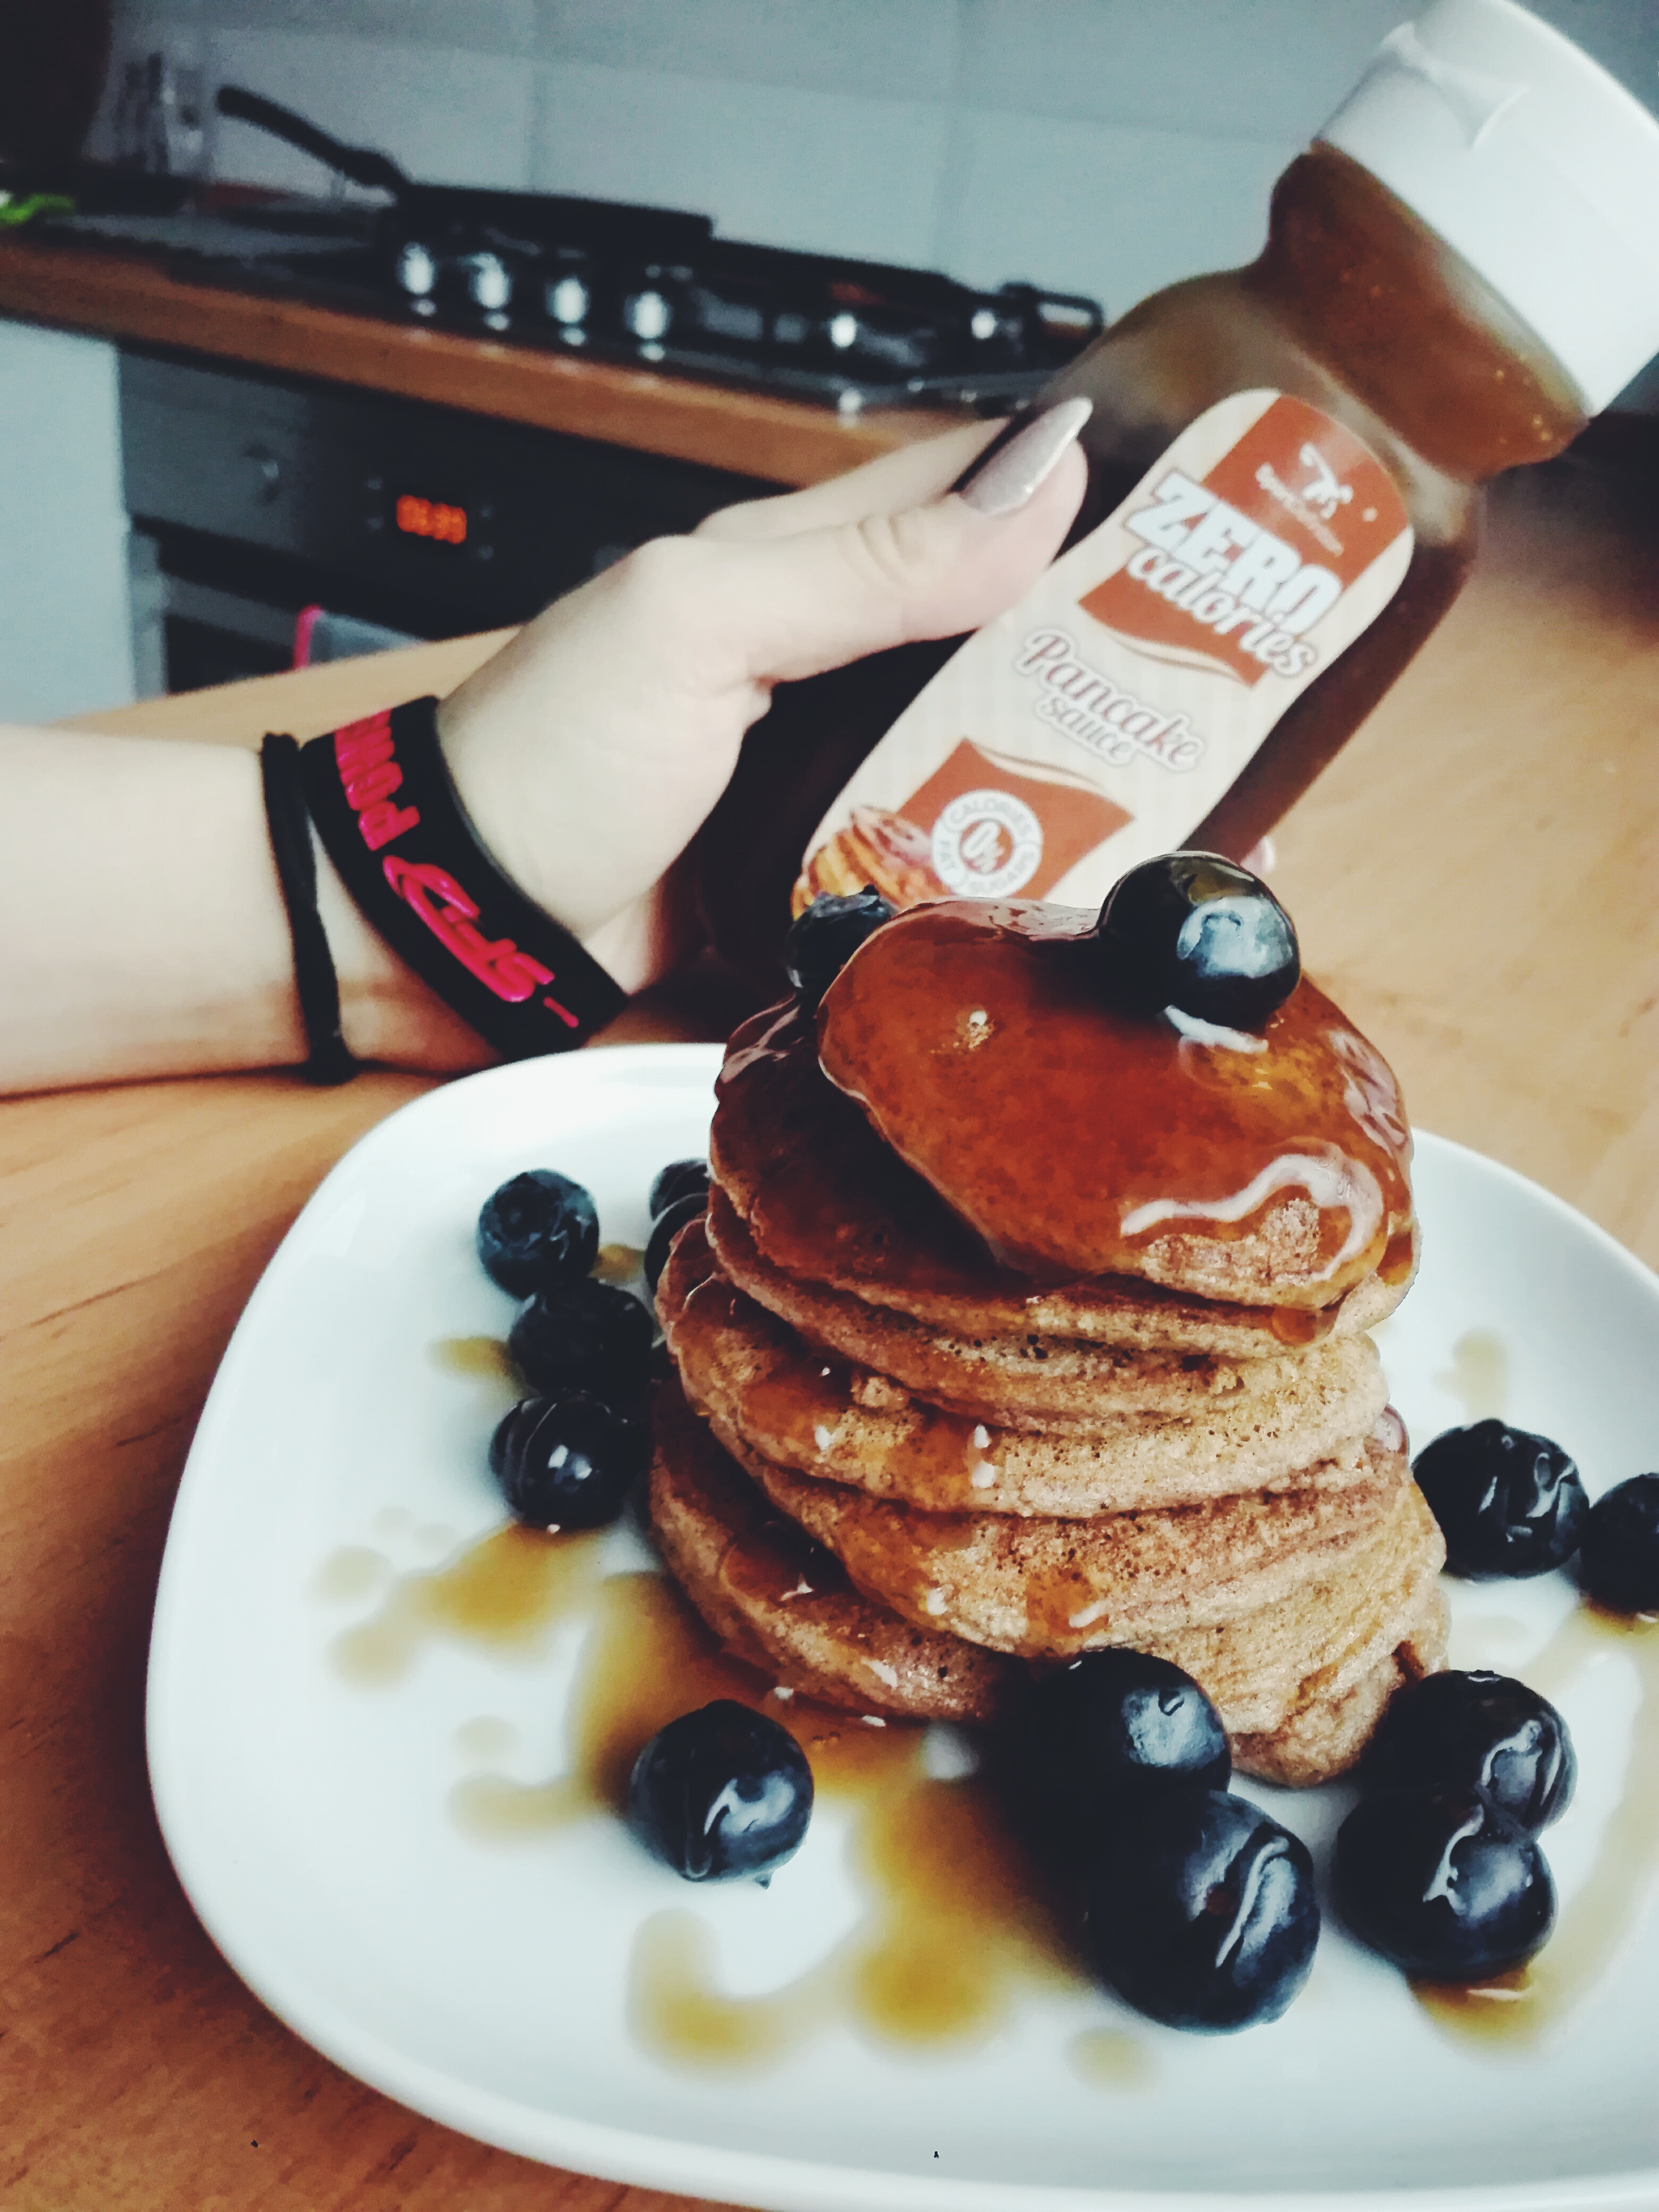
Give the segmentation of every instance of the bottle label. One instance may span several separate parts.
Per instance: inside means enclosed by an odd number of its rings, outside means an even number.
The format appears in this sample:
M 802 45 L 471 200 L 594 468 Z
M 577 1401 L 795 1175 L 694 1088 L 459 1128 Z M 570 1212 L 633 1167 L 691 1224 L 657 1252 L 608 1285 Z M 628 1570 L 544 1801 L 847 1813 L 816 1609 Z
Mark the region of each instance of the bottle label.
M 797 913 L 819 891 L 848 892 L 872 883 L 898 906 L 949 896 L 1049 897 L 1064 903 L 1096 905 L 1127 867 L 1181 844 L 1235 781 L 1294 698 L 1376 618 L 1404 580 L 1414 543 L 1403 499 L 1376 456 L 1352 433 L 1303 400 L 1266 389 L 1234 393 L 1190 423 L 1110 517 L 1052 566 L 1024 600 L 967 641 L 872 750 L 812 836 L 794 896 Z

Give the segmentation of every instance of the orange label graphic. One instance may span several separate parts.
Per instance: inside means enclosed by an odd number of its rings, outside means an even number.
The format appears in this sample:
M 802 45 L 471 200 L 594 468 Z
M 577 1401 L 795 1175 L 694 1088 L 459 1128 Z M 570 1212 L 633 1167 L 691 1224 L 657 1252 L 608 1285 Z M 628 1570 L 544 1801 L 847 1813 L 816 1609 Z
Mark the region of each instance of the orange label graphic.
M 1096 904 L 1127 867 L 1183 842 L 1237 777 L 1295 697 L 1377 617 L 1405 576 L 1413 543 L 1402 498 L 1378 459 L 1354 434 L 1304 401 L 1263 389 L 1231 395 L 1192 422 L 1106 521 L 1059 559 L 1021 603 L 967 641 L 873 748 L 814 834 L 795 893 L 798 911 L 818 890 L 876 885 L 898 905 L 950 895 L 1054 896 L 1059 902 Z
M 1319 656 L 1307 634 L 1398 535 L 1406 520 L 1400 495 L 1382 465 L 1358 439 L 1298 398 L 1280 396 L 1200 481 L 1172 466 L 1157 479 L 1151 501 L 1119 511 L 1123 527 L 1141 543 L 1127 563 L 1079 601 L 1094 620 L 1149 653 L 1190 654 L 1255 686 L 1271 671 L 1291 677 L 1313 668 Z
M 932 866 L 943 888 L 937 895 L 1041 897 L 1086 853 L 1128 820 L 1122 809 L 1092 790 L 1022 776 L 963 739 L 930 779 L 905 801 L 902 813 L 928 836 Z

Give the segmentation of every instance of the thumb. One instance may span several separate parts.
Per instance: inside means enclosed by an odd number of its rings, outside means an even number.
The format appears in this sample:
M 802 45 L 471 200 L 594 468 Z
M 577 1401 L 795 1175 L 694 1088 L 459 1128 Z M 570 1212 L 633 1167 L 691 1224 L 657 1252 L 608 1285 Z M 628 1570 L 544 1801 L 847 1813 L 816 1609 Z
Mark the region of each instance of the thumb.
M 981 463 L 962 490 L 896 513 L 866 515 L 781 538 L 750 543 L 702 540 L 705 561 L 698 595 L 705 650 L 733 678 L 756 684 L 799 679 L 895 645 L 975 629 L 1012 605 L 1052 562 L 1078 510 L 1086 483 L 1086 466 L 1074 442 L 1091 410 L 1088 401 L 1071 399 L 1045 410 Z

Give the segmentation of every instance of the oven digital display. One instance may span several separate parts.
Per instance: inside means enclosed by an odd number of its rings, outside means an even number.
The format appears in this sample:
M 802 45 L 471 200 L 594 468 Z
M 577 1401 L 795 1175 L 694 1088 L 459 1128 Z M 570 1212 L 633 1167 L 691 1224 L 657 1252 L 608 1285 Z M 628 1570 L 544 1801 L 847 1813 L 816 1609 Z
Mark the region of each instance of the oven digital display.
M 465 507 L 404 492 L 395 495 L 392 503 L 392 517 L 398 533 L 448 545 L 459 546 L 467 540 L 469 517 Z

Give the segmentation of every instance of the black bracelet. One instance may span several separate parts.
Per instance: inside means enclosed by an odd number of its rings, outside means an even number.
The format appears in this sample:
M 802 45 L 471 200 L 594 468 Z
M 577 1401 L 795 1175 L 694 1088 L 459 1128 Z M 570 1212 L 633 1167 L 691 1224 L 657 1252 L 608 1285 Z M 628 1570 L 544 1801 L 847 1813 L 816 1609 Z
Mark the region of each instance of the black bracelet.
M 380 713 L 307 744 L 300 754 L 306 799 L 323 843 L 361 912 L 396 953 L 477 1032 L 508 1059 L 525 1058 L 577 1047 L 616 1015 L 626 1000 L 623 990 L 574 938 L 515 888 L 480 840 L 453 786 L 437 738 L 435 699 L 429 697 Z
M 267 823 L 293 945 L 296 988 L 309 1054 L 301 1071 L 307 1081 L 319 1086 L 337 1085 L 351 1079 L 360 1066 L 345 1044 L 342 1031 L 337 979 L 326 935 L 319 913 L 315 856 L 301 781 L 300 748 L 291 735 L 268 733 L 262 743 L 260 762 Z

